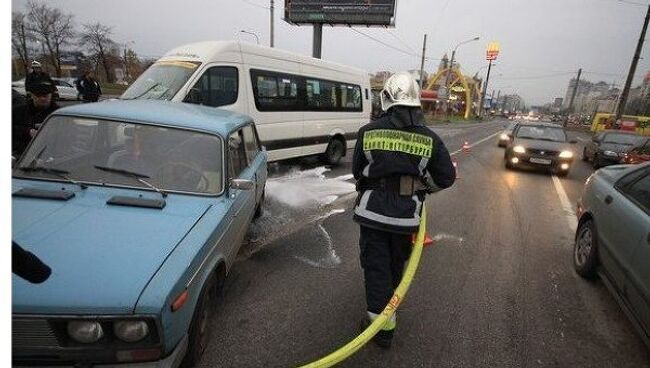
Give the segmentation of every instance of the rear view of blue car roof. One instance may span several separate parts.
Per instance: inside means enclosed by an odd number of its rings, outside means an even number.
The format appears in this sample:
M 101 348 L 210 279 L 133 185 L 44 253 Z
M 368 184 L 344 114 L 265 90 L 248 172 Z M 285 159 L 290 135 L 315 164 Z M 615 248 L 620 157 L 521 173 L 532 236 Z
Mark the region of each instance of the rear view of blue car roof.
M 149 123 L 208 131 L 224 136 L 238 127 L 253 120 L 248 116 L 238 113 L 216 108 L 186 103 L 154 100 L 108 100 L 103 102 L 73 105 L 56 110 L 53 115 L 62 115 L 79 116 L 110 120 Z

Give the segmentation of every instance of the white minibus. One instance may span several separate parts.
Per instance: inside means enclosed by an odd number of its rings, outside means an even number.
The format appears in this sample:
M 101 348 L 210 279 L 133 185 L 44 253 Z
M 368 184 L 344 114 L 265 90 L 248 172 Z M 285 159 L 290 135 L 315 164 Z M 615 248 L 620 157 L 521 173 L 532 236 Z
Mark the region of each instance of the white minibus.
M 262 142 L 268 152 L 270 161 L 319 154 L 330 164 L 337 164 L 346 153 L 346 149 L 354 147 L 358 129 L 369 121 L 371 106 L 369 74 L 362 70 L 273 48 L 235 41 L 214 41 L 189 44 L 170 51 L 148 68 L 122 95 L 121 99 L 160 99 L 199 104 L 221 108 L 249 115 L 254 119 Z

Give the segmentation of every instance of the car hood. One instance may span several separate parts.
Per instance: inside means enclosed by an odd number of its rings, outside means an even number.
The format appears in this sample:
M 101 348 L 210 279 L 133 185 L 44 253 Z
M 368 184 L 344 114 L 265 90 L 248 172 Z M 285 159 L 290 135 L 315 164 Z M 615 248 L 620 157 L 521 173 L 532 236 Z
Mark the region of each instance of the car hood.
M 627 145 L 611 143 L 603 143 L 599 145 L 598 149 L 601 151 L 611 151 L 615 152 L 620 153 L 626 152 L 634 146 L 630 145 Z
M 526 148 L 530 148 L 544 150 L 555 151 L 570 150 L 570 145 L 564 142 L 554 142 L 538 140 L 528 139 L 516 139 L 513 141 L 513 145 L 521 145 Z
M 67 186 L 67 190 L 75 191 L 75 196 L 67 201 L 12 197 L 12 237 L 17 244 L 38 257 L 53 270 L 50 277 L 42 284 L 32 284 L 12 274 L 13 313 L 30 314 L 125 314 L 133 311 L 144 288 L 175 247 L 210 206 L 205 198 L 169 194 L 164 210 L 157 209 L 107 205 L 106 201 L 114 195 L 124 195 L 160 198 L 157 194 L 141 191 L 91 187 L 83 191 L 74 186 Z M 38 183 L 14 180 L 12 193 L 23 187 L 51 189 L 52 183 Z M 60 183 L 54 187 L 61 190 Z

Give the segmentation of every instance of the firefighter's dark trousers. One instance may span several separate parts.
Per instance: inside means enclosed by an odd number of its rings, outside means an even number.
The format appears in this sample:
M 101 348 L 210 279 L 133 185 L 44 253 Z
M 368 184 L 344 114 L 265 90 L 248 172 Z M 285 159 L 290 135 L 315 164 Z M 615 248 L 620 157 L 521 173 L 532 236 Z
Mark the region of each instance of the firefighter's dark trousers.
M 405 263 L 409 258 L 411 250 L 411 235 L 386 232 L 360 225 L 360 261 L 364 271 L 367 306 L 367 311 L 377 314 L 381 313 L 390 300 L 402 277 Z

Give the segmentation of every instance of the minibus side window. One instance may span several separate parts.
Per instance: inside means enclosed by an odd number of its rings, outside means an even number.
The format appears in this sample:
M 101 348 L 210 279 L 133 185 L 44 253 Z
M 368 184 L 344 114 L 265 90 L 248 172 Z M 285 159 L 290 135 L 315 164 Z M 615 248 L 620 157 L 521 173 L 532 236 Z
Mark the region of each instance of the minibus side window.
M 237 101 L 238 95 L 238 70 L 234 67 L 217 66 L 207 69 L 194 86 L 189 94 L 193 96 L 188 102 L 215 107 L 233 104 Z

